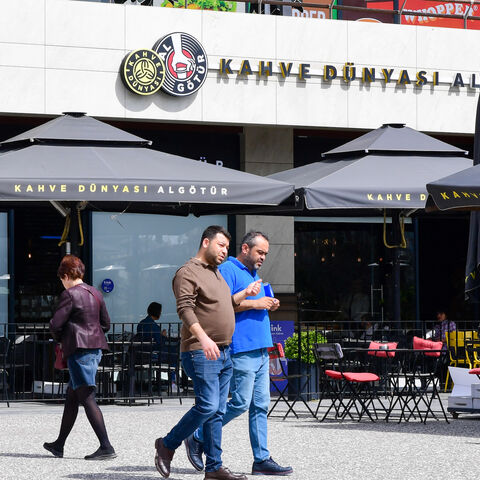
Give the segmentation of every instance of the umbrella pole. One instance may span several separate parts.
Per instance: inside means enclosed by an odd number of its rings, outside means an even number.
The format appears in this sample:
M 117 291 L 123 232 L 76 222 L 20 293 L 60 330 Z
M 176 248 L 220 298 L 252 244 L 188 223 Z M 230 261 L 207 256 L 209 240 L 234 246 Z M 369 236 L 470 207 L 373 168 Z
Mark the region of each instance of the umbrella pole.
M 70 203 L 70 212 L 71 217 L 70 226 L 69 236 L 70 242 L 70 248 L 71 254 L 81 258 L 83 242 L 81 238 L 83 236 L 83 232 L 81 236 L 80 226 L 79 223 L 81 218 L 80 216 L 81 214 L 77 207 L 75 203 Z
M 392 270 L 393 306 L 393 316 L 395 328 L 400 330 L 401 316 L 401 296 L 400 273 L 400 259 L 401 249 L 399 245 L 401 241 L 400 222 L 400 210 L 394 210 L 392 214 L 392 223 L 394 242 L 397 246 L 393 249 Z

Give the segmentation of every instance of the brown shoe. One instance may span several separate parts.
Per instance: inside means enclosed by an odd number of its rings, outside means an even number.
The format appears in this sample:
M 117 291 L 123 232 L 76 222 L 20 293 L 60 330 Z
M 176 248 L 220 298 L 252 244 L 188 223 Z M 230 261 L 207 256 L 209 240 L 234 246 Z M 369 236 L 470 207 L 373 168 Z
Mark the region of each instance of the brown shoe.
M 155 458 L 155 465 L 158 471 L 163 477 L 168 478 L 170 474 L 170 465 L 174 455 L 175 451 L 169 449 L 164 446 L 162 437 L 155 440 L 155 447 L 156 451 Z
M 228 468 L 222 466 L 218 470 L 211 472 L 206 472 L 204 480 L 248 480 L 246 475 L 240 474 L 235 474 L 231 472 Z

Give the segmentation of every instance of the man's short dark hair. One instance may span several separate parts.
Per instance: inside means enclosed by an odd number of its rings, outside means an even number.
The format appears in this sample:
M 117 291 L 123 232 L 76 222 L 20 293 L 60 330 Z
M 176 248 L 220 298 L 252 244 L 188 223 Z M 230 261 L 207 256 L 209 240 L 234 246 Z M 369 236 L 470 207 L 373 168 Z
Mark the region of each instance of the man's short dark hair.
M 215 238 L 217 234 L 223 234 L 230 242 L 231 240 L 231 236 L 229 232 L 222 226 L 216 225 L 212 225 L 208 227 L 207 227 L 202 234 L 200 242 L 200 247 L 201 247 L 204 239 L 206 238 L 210 240 L 214 239 Z
M 162 310 L 162 306 L 161 304 L 156 302 L 152 302 L 148 307 L 147 312 L 149 316 L 151 316 L 160 317 Z
M 251 248 L 256 245 L 256 237 L 260 236 L 264 238 L 269 243 L 269 239 L 267 235 L 259 231 L 248 231 L 250 232 L 246 233 L 244 237 L 243 237 L 240 245 L 247 244 L 248 247 Z

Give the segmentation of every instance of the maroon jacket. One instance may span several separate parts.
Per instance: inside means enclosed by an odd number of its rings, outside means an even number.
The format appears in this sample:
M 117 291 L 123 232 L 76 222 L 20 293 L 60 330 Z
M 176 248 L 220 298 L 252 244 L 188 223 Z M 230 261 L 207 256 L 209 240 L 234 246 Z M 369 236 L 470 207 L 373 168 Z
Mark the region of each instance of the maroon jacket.
M 62 344 L 65 357 L 71 356 L 77 348 L 85 348 L 89 349 L 98 348 L 108 350 L 105 334 L 110 328 L 110 320 L 103 297 L 98 290 L 89 285 L 82 283 L 63 291 L 59 298 L 58 306 L 50 323 L 50 330 L 54 339 Z

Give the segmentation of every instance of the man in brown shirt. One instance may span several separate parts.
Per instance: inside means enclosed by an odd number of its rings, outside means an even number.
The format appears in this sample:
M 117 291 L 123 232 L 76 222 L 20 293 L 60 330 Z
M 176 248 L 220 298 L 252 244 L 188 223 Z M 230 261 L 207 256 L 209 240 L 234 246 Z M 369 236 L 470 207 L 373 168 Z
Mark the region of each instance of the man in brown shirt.
M 238 305 L 248 296 L 256 296 L 261 288 L 261 280 L 254 281 L 245 289 L 231 296 L 230 289 L 217 268 L 226 258 L 231 236 L 222 226 L 210 226 L 203 232 L 199 249 L 196 256 L 188 261 L 177 271 L 173 281 L 173 288 L 177 301 L 177 313 L 182 321 L 181 340 L 181 356 L 183 368 L 193 382 L 195 394 L 195 404 L 166 436 L 155 441 L 155 465 L 160 474 L 165 477 L 170 476 L 170 464 L 176 449 L 199 427 L 203 425 L 206 462 L 204 480 L 247 480 L 247 476 L 234 474 L 227 468 L 222 465 L 221 452 L 222 418 L 225 412 L 232 370 L 229 347 L 235 327 L 235 319 L 233 307 Z

